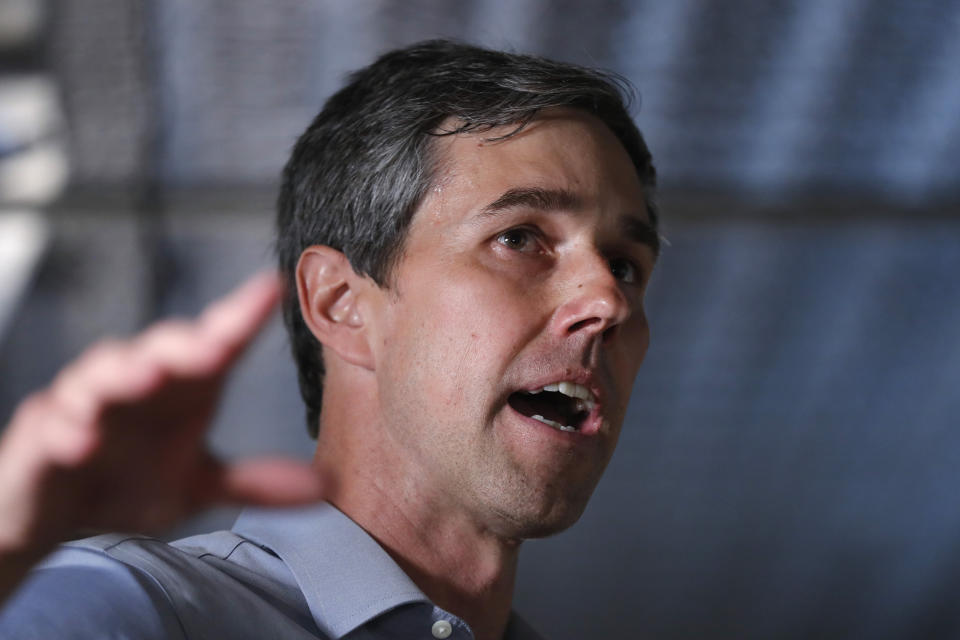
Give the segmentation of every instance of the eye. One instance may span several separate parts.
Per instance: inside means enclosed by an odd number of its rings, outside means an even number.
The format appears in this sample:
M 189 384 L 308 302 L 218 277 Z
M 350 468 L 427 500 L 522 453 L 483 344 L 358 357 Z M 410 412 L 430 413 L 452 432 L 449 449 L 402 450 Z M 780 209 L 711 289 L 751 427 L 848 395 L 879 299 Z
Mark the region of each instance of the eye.
M 515 228 L 500 233 L 496 237 L 496 241 L 500 244 L 515 251 L 526 252 L 534 251 L 538 248 L 534 231 L 523 228 Z
M 621 258 L 614 258 L 609 261 L 611 272 L 617 280 L 628 284 L 632 284 L 637 282 L 639 278 L 639 270 L 635 264 L 629 260 Z

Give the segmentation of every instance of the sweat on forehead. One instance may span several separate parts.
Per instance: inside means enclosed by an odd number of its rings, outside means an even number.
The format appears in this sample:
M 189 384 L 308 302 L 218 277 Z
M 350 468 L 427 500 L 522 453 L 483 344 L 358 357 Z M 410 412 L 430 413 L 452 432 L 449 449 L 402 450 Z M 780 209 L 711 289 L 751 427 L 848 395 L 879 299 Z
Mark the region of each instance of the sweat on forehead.
M 423 215 L 437 223 L 441 209 L 448 204 L 450 187 L 455 179 L 470 185 L 487 163 L 494 163 L 508 166 L 507 172 L 515 179 L 505 189 L 492 195 L 458 190 L 461 199 L 466 196 L 482 215 L 491 216 L 517 209 L 548 211 L 578 211 L 594 205 L 598 196 L 584 182 L 595 172 L 596 166 L 575 168 L 576 162 L 571 163 L 559 172 L 545 160 L 541 152 L 496 155 L 499 147 L 523 148 L 531 136 L 556 134 L 557 124 L 565 121 L 579 123 L 581 132 L 577 142 L 581 149 L 596 148 L 598 153 L 618 152 L 627 155 L 620 142 L 605 124 L 590 114 L 578 109 L 556 108 L 545 110 L 526 123 L 504 125 L 486 132 L 463 132 L 433 139 L 431 146 L 431 187 L 417 208 L 413 222 L 416 226 Z M 656 256 L 660 250 L 659 235 L 647 211 L 646 202 L 638 202 L 628 209 L 623 233 L 633 241 L 648 245 Z M 579 151 L 574 159 L 590 164 L 586 159 L 593 156 Z M 456 129 L 457 123 L 445 123 L 441 129 Z M 629 172 L 631 181 L 641 179 L 635 172 Z M 491 197 L 488 202 L 477 202 L 484 197 Z

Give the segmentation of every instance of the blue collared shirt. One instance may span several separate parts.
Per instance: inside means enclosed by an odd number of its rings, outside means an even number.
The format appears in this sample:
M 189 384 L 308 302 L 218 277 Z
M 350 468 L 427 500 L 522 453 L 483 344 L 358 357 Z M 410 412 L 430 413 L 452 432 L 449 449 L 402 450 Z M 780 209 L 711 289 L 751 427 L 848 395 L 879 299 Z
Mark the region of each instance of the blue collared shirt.
M 331 505 L 323 504 L 298 510 L 245 510 L 231 531 L 221 531 L 168 543 L 141 536 L 111 534 L 69 543 L 38 568 L 0 614 L 0 637 L 5 640 L 114 638 L 159 639 L 328 639 L 445 638 L 465 640 L 474 636 L 462 619 L 432 604 L 386 552 L 364 530 Z M 504 637 L 510 640 L 536 640 L 541 637 L 514 613 Z

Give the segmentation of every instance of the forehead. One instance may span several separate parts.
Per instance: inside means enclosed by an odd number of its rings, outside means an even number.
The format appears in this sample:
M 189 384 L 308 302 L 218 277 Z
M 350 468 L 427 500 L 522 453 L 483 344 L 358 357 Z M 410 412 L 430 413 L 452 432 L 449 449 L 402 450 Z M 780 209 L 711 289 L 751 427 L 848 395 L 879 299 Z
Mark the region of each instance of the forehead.
M 434 153 L 436 170 L 433 185 L 414 218 L 413 223 L 454 224 L 471 211 L 481 210 L 512 190 L 536 189 L 571 194 L 580 208 L 603 212 L 607 218 L 633 217 L 649 224 L 642 186 L 632 161 L 621 143 L 602 121 L 584 112 L 570 109 L 555 109 L 544 112 L 519 131 L 511 125 L 484 132 L 442 136 L 435 139 Z

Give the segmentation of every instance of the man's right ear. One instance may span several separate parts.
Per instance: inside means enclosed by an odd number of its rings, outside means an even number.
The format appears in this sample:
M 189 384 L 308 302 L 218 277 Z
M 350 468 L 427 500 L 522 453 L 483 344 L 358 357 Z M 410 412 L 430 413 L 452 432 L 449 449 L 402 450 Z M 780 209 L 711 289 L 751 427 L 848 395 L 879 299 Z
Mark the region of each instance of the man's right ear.
M 362 277 L 355 272 L 344 254 L 328 246 L 314 245 L 301 252 L 296 271 L 296 282 L 301 314 L 305 323 L 311 332 L 325 348 L 333 351 L 342 359 L 355 365 L 369 369 L 373 369 L 373 361 L 358 294 L 362 286 Z

